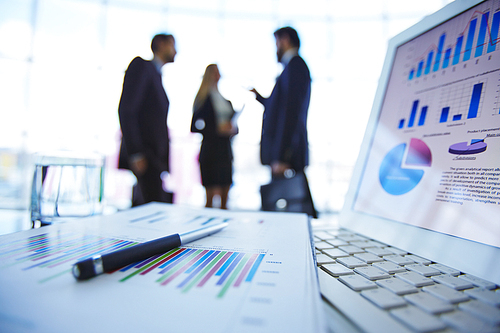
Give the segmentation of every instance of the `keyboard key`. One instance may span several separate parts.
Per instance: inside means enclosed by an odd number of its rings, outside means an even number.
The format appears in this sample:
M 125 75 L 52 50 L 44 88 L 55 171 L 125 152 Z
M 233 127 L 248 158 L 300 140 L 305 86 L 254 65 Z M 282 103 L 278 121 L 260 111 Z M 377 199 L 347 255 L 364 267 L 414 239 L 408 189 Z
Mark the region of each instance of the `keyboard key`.
M 332 263 L 335 263 L 335 260 L 328 256 L 324 254 L 317 254 L 316 256 L 317 264 L 320 265 Z
M 488 281 L 474 276 L 469 274 L 463 274 L 465 275 L 460 275 L 459 278 L 467 281 L 473 284 L 478 287 L 492 290 L 496 288 L 496 284 L 493 283 Z
M 377 247 L 373 248 L 367 248 L 366 251 L 376 255 L 380 257 L 387 255 L 392 255 L 393 253 L 385 248 L 380 247 Z
M 381 262 L 385 260 L 376 255 L 371 253 L 366 252 L 364 253 L 353 254 L 355 255 L 353 256 L 369 264 L 371 264 L 375 262 Z
M 344 233 L 346 232 L 339 229 L 330 229 L 328 230 L 322 230 L 320 231 L 324 231 L 328 233 L 328 234 L 336 237 L 337 236 L 340 234 Z M 313 232 L 316 233 L 316 232 L 317 231 Z
M 414 264 L 410 265 L 406 265 L 405 268 L 409 270 L 417 273 L 427 277 L 437 275 L 441 275 L 441 272 L 431 267 L 423 265 L 424 264 Z
M 390 251 L 394 254 L 403 256 L 404 255 L 408 254 L 408 252 L 394 247 L 387 247 L 386 249 Z
M 313 233 L 315 237 L 317 237 L 323 240 L 334 239 L 335 237 L 335 236 L 331 234 L 326 231 L 314 231 Z
M 338 248 L 343 251 L 351 255 L 357 253 L 361 253 L 366 252 L 362 249 L 352 245 L 347 245 L 349 246 L 339 246 Z
M 445 275 L 442 275 L 438 276 L 432 277 L 433 280 L 438 283 L 443 284 L 451 288 L 458 290 L 473 288 L 473 284 L 469 282 L 462 279 L 460 279 L 456 277 Z
M 445 323 L 461 332 L 499 332 L 498 328 L 491 325 L 464 311 L 454 311 L 454 312 L 447 314 L 442 315 L 441 318 Z
M 354 272 L 343 265 L 334 263 L 336 264 L 326 264 L 320 267 L 323 269 L 323 270 L 332 275 L 336 277 L 343 275 L 354 274 Z
M 374 282 L 370 281 L 359 275 L 344 275 L 346 276 L 341 276 L 340 275 L 339 280 L 355 291 L 359 291 L 367 289 L 377 288 L 376 284 Z
M 414 261 L 408 258 L 406 258 L 400 255 L 395 254 L 393 255 L 383 256 L 384 259 L 399 265 L 402 266 L 415 263 Z
M 436 269 L 445 274 L 448 274 L 454 276 L 458 276 L 461 272 L 457 270 L 441 264 L 432 264 L 428 266 Z
M 343 257 L 337 259 L 337 262 L 342 264 L 348 267 L 349 268 L 354 268 L 368 265 L 366 263 L 354 257 Z
M 431 261 L 421 257 L 414 255 L 407 255 L 404 257 L 406 257 L 416 262 L 424 265 L 428 265 L 432 263 Z
M 458 303 L 470 300 L 469 296 L 468 296 L 462 292 L 460 292 L 441 284 L 436 284 L 436 285 L 424 287 L 423 291 L 427 292 L 441 299 L 450 303 Z
M 350 242 L 350 244 L 356 246 L 360 248 L 365 249 L 372 247 L 378 247 L 379 245 L 378 243 L 371 241 L 352 241 L 354 242 Z
M 381 262 L 377 262 L 372 265 L 385 271 L 389 273 L 390 274 L 405 272 L 407 271 L 406 268 L 388 261 L 385 261 Z
M 319 250 L 330 249 L 334 248 L 333 247 L 333 246 L 325 241 L 321 241 L 319 242 L 315 242 L 315 248 Z
M 323 254 L 324 253 L 334 259 L 336 259 L 340 257 L 347 257 L 349 256 L 347 253 L 336 248 L 337 249 L 329 249 L 323 250 Z
M 451 304 L 446 302 L 427 293 L 421 292 L 418 293 L 404 296 L 404 299 L 423 310 L 431 314 L 437 314 L 447 312 L 454 310 L 454 308 Z
M 418 332 L 430 332 L 440 330 L 446 327 L 444 323 L 439 320 L 435 317 L 413 306 L 409 306 L 404 308 L 392 310 L 390 311 L 391 315 L 392 315 L 407 325 L 414 330 Z
M 364 267 L 358 267 L 354 269 L 355 272 L 370 280 L 377 280 L 382 279 L 389 278 L 392 276 L 384 271 L 372 266 L 366 266 Z
M 500 307 L 500 293 L 485 289 L 479 288 L 475 288 L 473 289 L 465 290 L 464 293 L 473 298 L 480 300 L 493 306 Z
M 418 291 L 418 289 L 412 285 L 405 282 L 399 279 L 393 278 L 388 278 L 390 279 L 377 280 L 376 283 L 378 285 L 389 290 L 398 295 L 402 295 L 419 292 Z
M 486 304 L 480 301 L 475 300 L 459 304 L 460 309 L 469 313 L 493 325 L 500 325 L 500 309 Z
M 368 239 L 359 235 L 349 234 L 351 235 L 345 234 L 347 235 L 340 235 L 336 238 L 338 238 L 342 240 L 347 242 L 358 241 L 363 241 Z
M 430 279 L 414 272 L 407 272 L 403 273 L 399 273 L 395 274 L 396 277 L 416 287 L 421 287 L 434 284 L 433 280 Z
M 397 307 L 405 306 L 406 304 L 405 300 L 401 297 L 396 295 L 385 289 L 381 288 L 376 288 L 378 289 L 373 289 L 362 291 L 361 294 L 363 296 L 379 307 L 383 309 L 389 309 Z
M 341 246 L 346 245 L 350 244 L 342 240 L 338 239 L 330 239 L 326 241 L 326 242 L 330 244 L 334 247 L 335 247 Z

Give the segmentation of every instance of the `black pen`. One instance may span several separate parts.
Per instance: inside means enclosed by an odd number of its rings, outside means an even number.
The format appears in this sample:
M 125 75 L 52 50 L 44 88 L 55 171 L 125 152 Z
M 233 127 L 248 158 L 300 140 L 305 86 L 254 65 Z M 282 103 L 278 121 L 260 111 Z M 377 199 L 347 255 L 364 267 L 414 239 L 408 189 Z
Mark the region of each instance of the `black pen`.
M 204 227 L 180 234 L 175 234 L 164 237 L 105 254 L 99 255 L 77 262 L 73 267 L 72 272 L 76 279 L 81 280 L 86 280 L 105 272 L 111 272 L 128 265 L 148 258 L 157 254 L 166 252 L 182 245 L 215 233 L 226 227 L 229 223 L 226 222 L 215 225 Z

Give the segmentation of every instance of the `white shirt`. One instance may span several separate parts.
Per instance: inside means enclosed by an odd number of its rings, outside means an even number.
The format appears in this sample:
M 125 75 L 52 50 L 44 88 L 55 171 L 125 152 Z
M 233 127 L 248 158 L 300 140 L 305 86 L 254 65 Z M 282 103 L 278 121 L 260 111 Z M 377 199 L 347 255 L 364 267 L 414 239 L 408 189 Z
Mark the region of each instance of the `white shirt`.
M 283 56 L 282 55 L 281 63 L 282 63 L 285 68 L 291 60 L 291 59 L 297 55 L 298 55 L 298 48 L 292 48 L 285 52 Z
M 218 124 L 224 123 L 225 122 L 230 121 L 233 114 L 233 109 L 230 103 L 220 94 L 218 90 L 213 89 L 209 92 L 212 99 L 216 120 Z

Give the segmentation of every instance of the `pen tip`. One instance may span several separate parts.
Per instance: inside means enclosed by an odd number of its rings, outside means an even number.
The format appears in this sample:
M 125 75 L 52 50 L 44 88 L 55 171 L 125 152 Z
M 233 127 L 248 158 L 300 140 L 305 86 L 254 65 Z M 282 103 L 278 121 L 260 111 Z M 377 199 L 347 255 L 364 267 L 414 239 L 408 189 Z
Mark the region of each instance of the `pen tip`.
M 76 279 L 79 279 L 80 275 L 80 271 L 78 265 L 74 265 L 72 271 L 73 274 Z
M 93 264 L 92 259 L 87 259 L 76 263 L 73 267 L 72 272 L 74 276 L 77 280 L 86 280 L 95 276 L 96 276 L 96 273 Z

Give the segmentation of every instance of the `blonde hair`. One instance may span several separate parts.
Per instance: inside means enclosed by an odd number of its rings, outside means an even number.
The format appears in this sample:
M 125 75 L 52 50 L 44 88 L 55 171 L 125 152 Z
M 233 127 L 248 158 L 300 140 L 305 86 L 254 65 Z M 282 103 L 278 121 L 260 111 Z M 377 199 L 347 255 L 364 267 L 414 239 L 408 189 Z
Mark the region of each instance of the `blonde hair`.
M 193 107 L 193 111 L 195 111 L 202 106 L 206 99 L 211 89 L 217 89 L 216 80 L 214 83 L 213 75 L 214 71 L 218 69 L 216 64 L 211 64 L 207 66 L 207 67 L 203 76 L 202 81 L 194 102 Z

